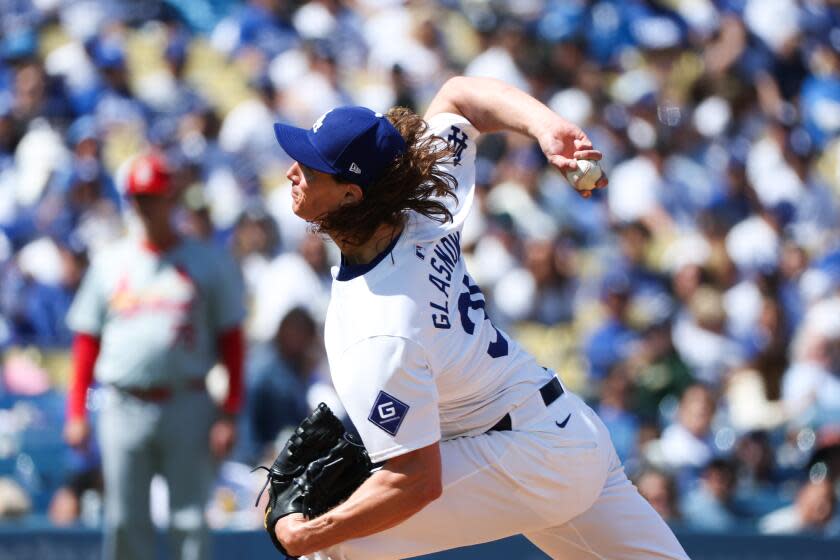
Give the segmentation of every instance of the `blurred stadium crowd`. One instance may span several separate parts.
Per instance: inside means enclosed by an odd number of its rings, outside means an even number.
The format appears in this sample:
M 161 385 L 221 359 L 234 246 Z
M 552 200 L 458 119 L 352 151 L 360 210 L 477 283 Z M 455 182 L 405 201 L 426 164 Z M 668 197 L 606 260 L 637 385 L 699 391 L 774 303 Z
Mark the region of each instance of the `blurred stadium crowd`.
M 548 168 L 536 144 L 522 137 L 487 135 L 479 146 L 477 205 L 462 239 L 471 270 L 487 297 L 492 317 L 591 402 L 611 430 L 617 448 L 641 491 L 670 524 L 703 530 L 838 535 L 837 493 L 840 480 L 840 140 L 840 5 L 832 0 L 441 0 L 430 2 L 387 0 L 182 0 L 178 1 L 0 0 L 0 386 L 0 516 L 97 524 L 100 507 L 96 449 L 81 454 L 65 448 L 60 438 L 71 336 L 63 319 L 90 259 L 106 244 L 134 227 L 123 193 L 126 160 L 151 146 L 165 152 L 183 194 L 182 231 L 227 247 L 241 267 L 248 298 L 247 398 L 238 453 L 223 467 L 210 510 L 214 526 L 259 527 L 260 513 L 250 506 L 258 484 L 247 469 L 273 452 L 271 444 L 321 399 L 335 404 L 319 337 L 336 251 L 291 214 L 286 159 L 274 140 L 270 123 L 280 120 L 306 127 L 332 106 L 357 103 L 381 111 L 398 104 L 420 111 L 447 77 L 461 73 L 500 78 L 533 94 L 585 129 L 604 154 L 611 187 L 584 201 Z

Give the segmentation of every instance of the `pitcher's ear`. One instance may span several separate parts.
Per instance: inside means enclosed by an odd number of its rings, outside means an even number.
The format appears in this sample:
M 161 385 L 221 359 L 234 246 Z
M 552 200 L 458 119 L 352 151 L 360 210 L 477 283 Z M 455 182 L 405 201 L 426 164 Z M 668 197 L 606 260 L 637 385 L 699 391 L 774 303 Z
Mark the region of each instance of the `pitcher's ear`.
M 361 187 L 353 183 L 348 183 L 341 186 L 345 188 L 344 203 L 347 204 L 355 204 L 361 202 L 364 198 L 364 193 Z

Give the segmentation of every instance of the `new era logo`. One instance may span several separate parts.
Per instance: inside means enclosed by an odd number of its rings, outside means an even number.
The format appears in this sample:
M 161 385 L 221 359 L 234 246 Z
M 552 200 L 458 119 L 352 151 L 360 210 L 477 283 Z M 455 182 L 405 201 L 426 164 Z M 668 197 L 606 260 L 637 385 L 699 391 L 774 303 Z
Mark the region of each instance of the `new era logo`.
M 351 164 L 349 171 L 356 174 L 360 174 L 363 172 L 362 171 L 358 165 L 355 162 Z
M 397 433 L 410 407 L 405 403 L 383 391 L 380 391 L 371 410 L 368 420 L 384 431 L 393 436 Z

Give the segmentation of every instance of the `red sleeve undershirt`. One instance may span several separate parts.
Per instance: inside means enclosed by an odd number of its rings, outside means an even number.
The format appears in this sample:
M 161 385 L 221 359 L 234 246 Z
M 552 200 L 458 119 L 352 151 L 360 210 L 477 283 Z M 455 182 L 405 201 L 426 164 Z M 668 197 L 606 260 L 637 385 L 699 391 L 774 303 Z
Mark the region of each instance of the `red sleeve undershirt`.
M 88 334 L 80 333 L 73 338 L 73 367 L 68 392 L 68 417 L 73 419 L 86 417 L 86 400 L 87 392 L 93 382 L 94 366 L 100 350 L 100 338 Z M 223 411 L 230 414 L 238 413 L 242 405 L 243 391 L 244 340 L 241 327 L 237 326 L 221 334 L 218 339 L 219 350 L 222 361 L 229 373 L 229 387 L 228 394 L 222 406 Z
M 243 369 L 245 350 L 244 338 L 240 325 L 219 334 L 218 340 L 219 355 L 222 363 L 226 368 L 229 374 L 228 393 L 226 398 L 222 405 L 222 410 L 228 414 L 237 414 L 241 408 L 243 403 L 244 382 Z
M 100 339 L 93 335 L 82 333 L 77 333 L 73 340 L 72 353 L 72 371 L 68 391 L 68 419 L 84 419 L 86 415 L 86 398 L 88 390 L 92 384 L 94 375 L 94 366 L 100 350 Z

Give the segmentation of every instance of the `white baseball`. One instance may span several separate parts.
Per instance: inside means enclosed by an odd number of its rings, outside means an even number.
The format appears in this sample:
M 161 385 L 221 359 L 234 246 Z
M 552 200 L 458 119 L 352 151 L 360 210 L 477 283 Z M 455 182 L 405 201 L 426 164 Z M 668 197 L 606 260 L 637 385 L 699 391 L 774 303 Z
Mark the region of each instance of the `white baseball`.
M 565 172 L 565 177 L 576 190 L 581 191 L 589 191 L 594 189 L 598 181 L 602 175 L 601 169 L 597 161 L 593 160 L 577 160 L 577 169 Z

